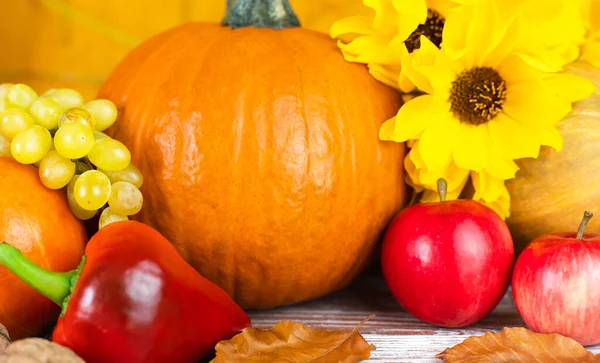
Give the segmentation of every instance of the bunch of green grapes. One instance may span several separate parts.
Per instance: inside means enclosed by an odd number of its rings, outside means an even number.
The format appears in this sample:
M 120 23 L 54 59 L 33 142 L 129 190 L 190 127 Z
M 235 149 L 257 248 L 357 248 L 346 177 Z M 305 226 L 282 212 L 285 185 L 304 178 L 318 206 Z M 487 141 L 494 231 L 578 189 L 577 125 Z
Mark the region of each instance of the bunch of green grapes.
M 100 213 L 99 224 L 100 228 L 117 221 L 125 220 L 141 211 L 143 198 L 140 188 L 144 180 L 139 170 L 131 161 L 131 153 L 125 145 L 102 132 L 116 121 L 118 113 L 116 106 L 108 100 L 98 99 L 86 103 L 77 91 L 70 89 L 52 89 L 39 96 L 31 87 L 23 84 L 1 84 L 0 89 L 0 156 L 13 157 L 18 163 L 35 165 L 38 169 L 41 182 L 50 189 L 65 189 L 71 210 L 75 216 L 82 220 L 88 220 Z

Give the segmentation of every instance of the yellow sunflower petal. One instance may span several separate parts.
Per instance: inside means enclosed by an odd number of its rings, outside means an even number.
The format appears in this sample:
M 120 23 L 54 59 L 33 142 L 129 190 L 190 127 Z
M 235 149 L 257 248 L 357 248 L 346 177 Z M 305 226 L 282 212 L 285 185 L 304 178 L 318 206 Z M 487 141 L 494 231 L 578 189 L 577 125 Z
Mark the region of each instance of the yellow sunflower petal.
M 444 25 L 442 38 L 443 40 L 442 47 L 447 54 L 453 59 L 461 58 L 467 51 L 466 43 L 468 30 L 468 25 L 473 17 L 473 6 L 462 6 L 459 8 L 451 10 L 447 17 Z
M 489 159 L 489 163 L 485 169 L 485 170 L 491 177 L 504 180 L 511 179 L 515 177 L 516 173 L 519 169 L 518 165 L 511 159 L 503 155 L 494 147 L 490 147 Z
M 391 137 L 393 135 L 395 127 L 396 121 L 396 117 L 392 117 L 384 122 L 380 128 L 379 132 L 379 136 L 380 140 L 384 141 L 388 141 L 392 140 Z
M 540 142 L 538 134 L 536 133 L 537 129 L 523 124 L 517 121 L 505 114 L 501 113 L 488 123 L 490 135 L 493 143 L 492 147 L 497 148 L 500 153 L 506 157 L 512 159 L 529 158 L 537 158 L 539 154 Z
M 415 165 L 411 158 L 412 148 L 411 151 L 405 156 L 404 161 L 404 167 L 406 172 L 405 181 L 407 184 L 415 190 L 415 192 L 419 193 L 423 191 L 425 187 L 421 183 L 419 176 L 419 169 Z
M 487 124 L 484 124 L 476 126 L 463 123 L 459 123 L 456 135 L 460 135 L 455 141 L 455 146 L 453 150 L 453 158 L 456 165 L 460 168 L 477 171 L 480 171 L 488 165 L 490 140 Z
M 331 26 L 330 31 L 330 36 L 333 38 L 339 38 L 345 36 L 349 36 L 352 38 L 362 35 L 374 35 L 379 33 L 373 26 L 373 18 L 365 16 L 354 16 L 346 18 L 337 21 Z
M 383 32 L 390 33 L 395 33 L 397 26 L 397 14 L 393 4 L 390 0 L 363 0 L 364 5 L 374 10 L 373 26 Z
M 501 61 L 505 59 L 507 55 L 513 51 L 523 30 L 523 22 L 522 17 L 518 16 L 506 24 L 501 25 L 505 27 L 502 31 L 492 32 L 492 34 L 496 36 L 497 39 L 493 39 L 482 61 L 482 65 L 493 68 L 496 68 Z
M 338 47 L 342 50 L 348 61 L 362 63 L 395 64 L 400 63 L 400 54 L 397 50 L 391 49 L 388 45 L 389 40 L 384 37 L 376 36 L 361 36 L 345 44 L 338 41 Z
M 476 173 L 471 173 L 471 178 L 475 191 L 473 199 L 481 202 L 492 209 L 504 219 L 510 217 L 510 195 L 505 185 L 504 180 L 494 178 L 485 173 Z
M 412 163 L 415 167 L 415 169 L 422 169 L 426 168 L 425 164 L 422 159 L 418 151 L 418 147 L 419 141 L 414 141 L 413 145 L 411 147 L 411 151 L 409 154 L 410 159 Z
M 504 0 L 497 2 L 501 13 L 505 16 L 516 14 L 523 16 L 525 28 L 516 47 L 518 54 L 528 63 L 534 67 L 547 72 L 553 72 L 560 71 L 563 66 L 575 60 L 579 52 L 579 46 L 584 39 L 585 27 L 581 17 L 580 1 L 574 0 Z
M 566 100 L 569 102 L 576 102 L 589 97 L 594 92 L 595 88 L 591 80 L 574 74 L 566 73 L 559 73 L 557 74 L 552 74 L 545 77 L 544 81 L 545 85 L 552 88 L 555 93 L 561 98 Z
M 522 59 L 514 54 L 510 54 L 497 65 L 496 69 L 507 84 L 507 88 L 509 88 L 513 85 L 527 82 L 542 81 L 544 73 L 528 64 Z
M 551 126 L 546 128 L 538 130 L 541 145 L 549 146 L 553 148 L 557 151 L 561 151 L 563 147 L 564 142 L 562 136 L 555 126 Z
M 369 72 L 374 78 L 390 87 L 397 89 L 400 89 L 399 78 L 400 70 L 399 66 L 390 65 L 390 66 L 378 64 L 369 64 L 368 66 Z
M 540 82 L 529 82 L 511 86 L 507 90 L 505 103 L 503 105 L 503 111 L 512 118 L 523 124 L 531 126 L 542 126 L 553 125 L 565 117 L 572 109 L 571 103 L 566 99 L 557 97 L 552 93 L 552 89 Z
M 427 169 L 437 170 L 438 169 L 444 169 L 449 165 L 451 158 L 451 153 L 455 145 L 456 133 L 458 122 L 444 113 L 437 114 L 432 112 L 423 117 L 429 124 L 423 133 L 419 142 L 419 152 Z
M 425 0 L 390 0 L 396 12 L 396 19 L 397 29 L 396 31 L 398 35 L 402 40 L 406 40 L 410 35 L 418 26 L 420 24 L 424 23 L 427 18 L 427 4 Z
M 444 26 L 442 46 L 451 58 L 462 58 L 470 66 L 482 66 L 486 60 L 493 61 L 488 55 L 497 56 L 508 52 L 516 40 L 509 38 L 519 33 L 518 23 L 507 35 L 507 30 L 513 21 L 515 17 L 502 18 L 499 14 L 495 1 L 479 1 L 475 2 L 466 2 L 460 7 L 451 12 Z
M 428 95 L 422 95 L 409 101 L 402 106 L 395 117 L 394 129 L 389 135 L 385 132 L 391 128 L 387 124 L 383 134 L 380 131 L 380 139 L 383 135 L 387 139 L 399 142 L 404 142 L 410 139 L 418 139 L 431 122 L 431 118 L 427 117 L 427 111 L 431 104 L 432 96 Z
M 591 41 L 587 43 L 582 47 L 580 60 L 587 62 L 591 64 L 596 67 L 600 68 L 600 40 L 596 41 Z
M 402 61 L 402 76 L 404 77 L 422 91 L 430 94 L 434 92 L 430 82 L 431 76 L 431 69 L 435 63 L 440 50 L 427 38 L 421 35 L 421 47 L 410 54 L 406 51 L 403 52 Z

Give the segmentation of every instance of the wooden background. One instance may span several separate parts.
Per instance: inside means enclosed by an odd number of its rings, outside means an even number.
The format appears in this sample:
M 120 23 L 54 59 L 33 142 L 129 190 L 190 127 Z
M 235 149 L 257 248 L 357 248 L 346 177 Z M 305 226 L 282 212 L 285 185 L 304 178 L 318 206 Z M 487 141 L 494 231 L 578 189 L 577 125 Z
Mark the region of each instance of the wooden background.
M 361 321 L 372 314 L 377 315 L 361 327 L 360 332 L 370 344 L 374 344 L 376 348 L 368 362 L 421 363 L 442 362 L 434 356 L 447 348 L 460 343 L 469 336 L 482 335 L 489 331 L 499 331 L 504 327 L 525 326 L 514 306 L 508 293 L 492 314 L 478 324 L 464 329 L 444 329 L 421 322 L 402 310 L 390 294 L 382 278 L 376 273 L 371 273 L 356 281 L 353 285 L 343 291 L 321 299 L 293 306 L 270 310 L 249 312 L 255 328 L 269 328 L 282 320 L 292 320 L 303 323 L 312 328 L 335 329 L 352 329 Z M 600 353 L 600 345 L 586 348 L 595 353 Z

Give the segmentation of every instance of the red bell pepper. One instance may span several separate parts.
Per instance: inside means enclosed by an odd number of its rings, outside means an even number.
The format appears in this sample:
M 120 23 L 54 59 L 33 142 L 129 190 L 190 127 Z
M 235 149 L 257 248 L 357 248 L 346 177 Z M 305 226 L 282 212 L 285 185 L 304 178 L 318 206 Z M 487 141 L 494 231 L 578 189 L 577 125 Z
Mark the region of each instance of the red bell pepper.
M 47 271 L 33 264 L 17 249 L 6 243 L 0 244 L 0 264 L 6 267 L 28 284 L 63 308 L 52 336 L 53 341 L 71 349 L 88 363 L 179 363 L 188 363 L 207 355 L 220 340 L 229 339 L 250 324 L 250 319 L 226 292 L 203 277 L 184 261 L 175 248 L 159 232 L 139 222 L 125 221 L 109 225 L 99 231 L 89 242 L 79 267 L 74 271 L 60 273 Z

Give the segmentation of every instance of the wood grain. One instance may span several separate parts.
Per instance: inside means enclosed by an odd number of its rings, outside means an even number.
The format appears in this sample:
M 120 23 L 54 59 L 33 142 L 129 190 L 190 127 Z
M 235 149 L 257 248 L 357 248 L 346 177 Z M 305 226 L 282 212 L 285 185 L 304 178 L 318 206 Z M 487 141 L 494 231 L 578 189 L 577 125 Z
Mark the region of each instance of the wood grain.
M 293 306 L 268 310 L 249 312 L 255 327 L 268 328 L 285 319 L 297 321 L 314 328 L 333 329 L 351 329 L 358 323 L 373 313 L 376 316 L 364 324 L 360 331 L 370 344 L 374 344 L 376 348 L 369 362 L 419 363 L 442 362 L 434 357 L 446 348 L 460 343 L 469 336 L 481 335 L 489 331 L 499 331 L 506 326 L 525 326 L 508 293 L 491 315 L 476 325 L 462 329 L 447 329 L 434 326 L 421 322 L 401 309 L 390 294 L 381 277 L 375 274 L 360 278 L 355 284 L 340 292 L 321 299 Z M 593 353 L 600 353 L 600 346 L 588 347 Z

